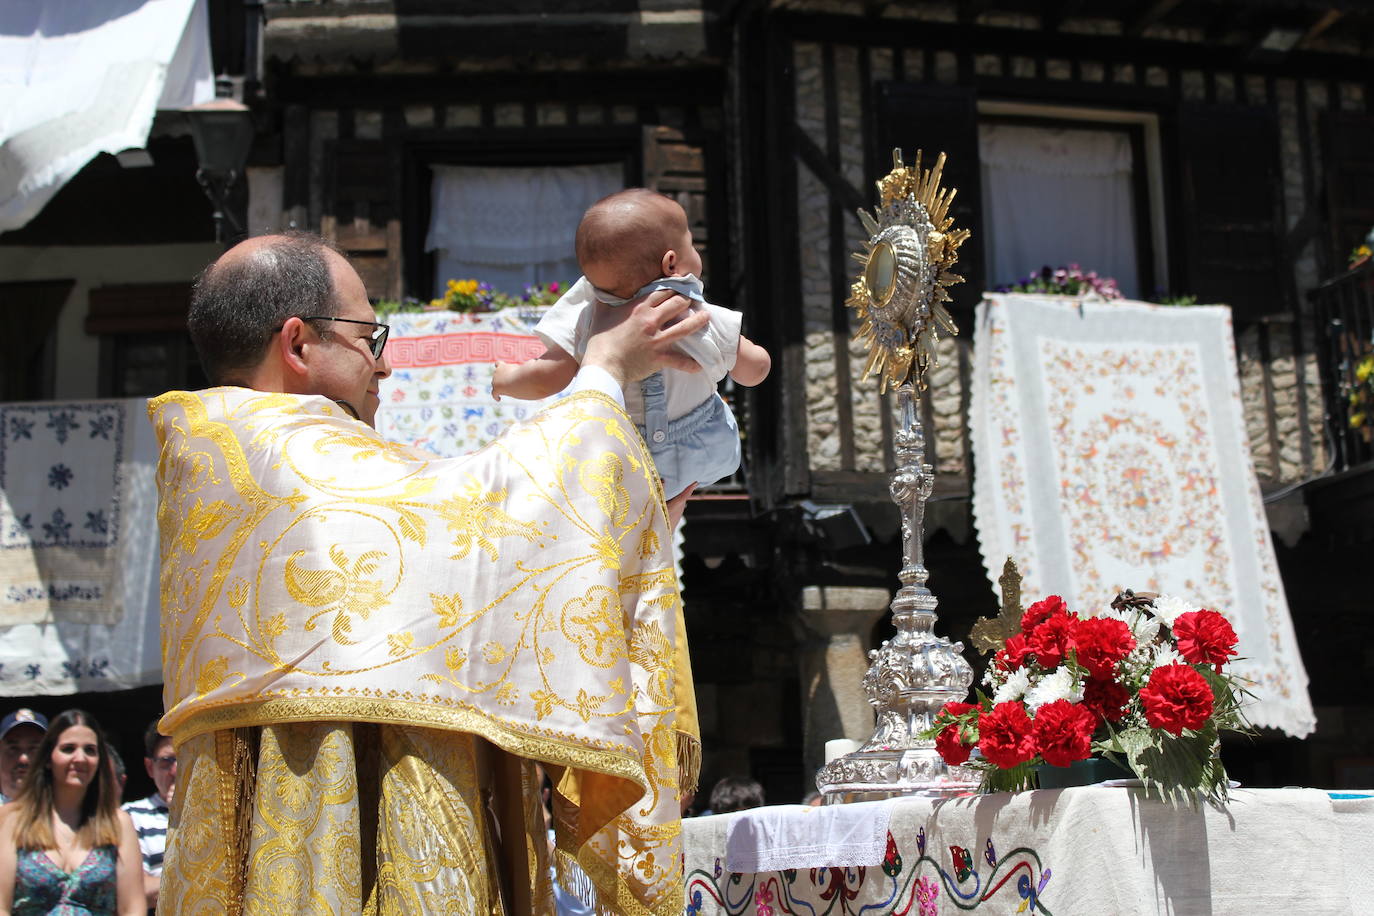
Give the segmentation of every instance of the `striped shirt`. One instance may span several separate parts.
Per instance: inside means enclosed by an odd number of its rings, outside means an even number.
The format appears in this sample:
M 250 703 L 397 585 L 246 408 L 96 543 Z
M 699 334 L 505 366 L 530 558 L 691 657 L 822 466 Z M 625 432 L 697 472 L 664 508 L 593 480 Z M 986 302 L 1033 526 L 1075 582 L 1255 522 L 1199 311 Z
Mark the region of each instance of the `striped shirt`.
M 163 864 L 169 815 L 169 806 L 158 792 L 142 800 L 124 803 L 121 808 L 129 814 L 136 832 L 143 860 L 143 870 L 150 875 L 160 876 Z

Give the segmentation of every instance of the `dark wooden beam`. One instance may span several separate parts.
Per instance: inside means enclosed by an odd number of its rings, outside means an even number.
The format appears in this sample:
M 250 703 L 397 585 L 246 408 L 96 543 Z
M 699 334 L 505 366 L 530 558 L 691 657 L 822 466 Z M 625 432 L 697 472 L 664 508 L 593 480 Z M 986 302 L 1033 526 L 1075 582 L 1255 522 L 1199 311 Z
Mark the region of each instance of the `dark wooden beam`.
M 970 25 L 975 24 L 978 17 L 994 5 L 995 0 L 969 0 L 958 4 L 958 20 L 961 24 Z
M 1058 31 L 1066 20 L 1077 14 L 1084 5 L 1085 0 L 1045 0 L 1042 9 L 1042 30 L 1047 31 Z
M 1124 34 L 1130 38 L 1139 38 L 1152 25 L 1159 21 L 1175 8 L 1182 0 L 1151 0 L 1125 25 Z
M 1344 11 L 1334 8 L 1329 8 L 1323 12 L 1309 28 L 1295 46 L 1295 50 L 1306 50 L 1317 38 L 1334 25 L 1344 16 Z
M 1121 61 L 1144 67 L 1155 65 L 1169 68 L 1243 71 L 1250 74 L 1347 80 L 1367 84 L 1370 80 L 1368 60 L 1359 56 L 1297 51 L 1280 60 L 1247 60 L 1244 48 L 1121 36 L 1091 35 L 900 19 L 867 20 L 848 16 L 778 12 L 769 17 L 769 29 L 778 29 L 798 40 L 831 41 L 843 34 L 847 43 L 884 47 L 931 48 L 966 48 L 975 54 L 1010 54 L 1037 57 Z M 908 79 L 920 76 L 907 72 Z
M 845 207 L 851 211 L 865 208 L 868 204 L 863 195 L 832 166 L 826 154 L 799 126 L 793 132 L 799 158 L 822 182 L 832 194 L 841 198 Z

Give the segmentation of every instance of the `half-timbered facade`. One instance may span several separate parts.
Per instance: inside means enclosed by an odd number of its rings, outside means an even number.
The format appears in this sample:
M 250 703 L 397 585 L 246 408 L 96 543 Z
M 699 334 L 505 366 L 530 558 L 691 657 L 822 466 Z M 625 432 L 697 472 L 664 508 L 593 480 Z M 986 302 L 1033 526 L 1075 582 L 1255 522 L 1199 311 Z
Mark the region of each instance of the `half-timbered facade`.
M 944 632 L 958 639 L 993 606 L 972 530 L 967 419 L 973 308 L 983 290 L 1016 280 L 1005 254 L 1033 233 L 998 216 L 1025 206 L 997 172 L 997 158 L 1023 138 L 1064 136 L 1117 162 L 1114 276 L 1134 299 L 1187 296 L 1232 306 L 1251 449 L 1266 498 L 1321 726 L 1309 742 L 1270 740 L 1234 751 L 1233 770 L 1250 783 L 1336 783 L 1341 760 L 1374 754 L 1374 709 L 1351 698 L 1355 682 L 1374 673 L 1361 645 L 1373 634 L 1354 584 L 1374 528 L 1369 441 L 1339 407 L 1357 350 L 1370 340 L 1368 273 L 1343 279 L 1348 253 L 1374 222 L 1374 12 L 1332 0 L 980 0 L 960 3 L 917 0 L 589 0 L 583 3 L 330 0 L 241 4 L 213 2 L 219 69 L 240 78 L 258 124 L 245 210 L 253 233 L 295 226 L 323 232 L 349 253 L 376 299 L 431 298 L 466 255 L 445 249 L 437 194 L 475 193 L 515 168 L 568 180 L 592 168 L 622 184 L 654 187 L 682 201 L 704 253 L 709 297 L 745 311 L 747 332 L 774 353 L 774 376 L 738 401 L 746 437 L 746 471 L 736 483 L 696 499 L 688 509 L 685 591 L 707 752 L 705 779 L 747 770 L 764 779 L 776 802 L 799 796 L 827 738 L 867 734 L 858 680 L 896 584 L 898 517 L 887 497 L 894 404 L 865 379 L 846 299 L 862 230 L 854 210 L 873 205 L 872 180 L 890 167 L 893 149 L 947 154 L 946 183 L 959 189 L 953 216 L 974 235 L 962 250 L 954 316 L 965 333 L 944 343 L 922 409 L 938 480 L 928 516 L 928 559 Z M 514 197 L 498 213 L 507 245 L 521 245 L 518 227 L 567 218 L 544 201 Z M 88 335 L 120 327 L 120 308 L 150 310 L 166 323 L 169 306 L 129 305 L 114 294 L 90 297 Z M 1056 264 L 1081 259 L 1078 250 L 1061 248 Z

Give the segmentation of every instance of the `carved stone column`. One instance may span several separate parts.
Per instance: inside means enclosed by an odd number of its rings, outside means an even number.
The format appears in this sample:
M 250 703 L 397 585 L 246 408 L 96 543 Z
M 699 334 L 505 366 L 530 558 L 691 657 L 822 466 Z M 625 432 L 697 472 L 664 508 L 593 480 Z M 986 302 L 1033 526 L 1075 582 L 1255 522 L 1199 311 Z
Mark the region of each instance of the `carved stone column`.
M 803 759 L 805 783 L 810 786 L 814 772 L 824 763 L 825 741 L 842 737 L 864 742 L 874 729 L 874 710 L 865 693 L 863 678 L 869 666 L 868 651 L 871 631 L 876 621 L 887 612 L 891 593 L 881 588 L 833 586 L 807 586 L 802 589 L 801 621 L 803 628 L 799 665 L 803 697 Z

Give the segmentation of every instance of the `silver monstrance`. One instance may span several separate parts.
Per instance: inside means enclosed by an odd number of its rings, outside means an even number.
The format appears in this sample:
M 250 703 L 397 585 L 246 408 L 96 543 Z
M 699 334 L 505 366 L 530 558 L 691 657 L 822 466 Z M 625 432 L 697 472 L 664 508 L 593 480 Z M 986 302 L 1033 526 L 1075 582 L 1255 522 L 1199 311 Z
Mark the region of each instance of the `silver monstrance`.
M 978 775 L 967 767 L 947 765 L 931 740 L 920 737 L 946 702 L 966 699 L 973 680 L 972 669 L 962 656 L 963 645 L 933 634 L 938 600 L 926 586 L 923 544 L 924 509 L 934 482 L 931 465 L 925 463 L 925 441 L 916 404 L 941 331 L 953 335 L 958 332 L 944 305 L 950 299 L 944 287 L 963 280 L 949 271 L 957 259 L 957 249 L 969 236 L 968 230 L 954 230 L 947 212 L 956 190 L 939 188 L 945 157 L 941 154 L 934 167 L 922 174 L 920 151 L 914 167 L 904 167 L 899 149 L 894 151 L 894 169 L 877 183 L 881 203 L 873 215 L 858 211 L 870 238 L 855 256 L 865 267 L 854 282 L 847 305 L 856 309 L 863 323 L 856 338 L 869 344 L 870 356 L 865 375 L 879 373 L 881 391 L 897 388 L 899 422 L 894 434 L 896 465 L 888 488 L 901 513 L 904 563 L 898 575 L 902 584 L 890 605 L 896 636 L 868 654 L 872 663 L 862 681 L 869 701 L 876 709 L 875 732 L 858 750 L 829 762 L 817 772 L 817 786 L 828 803 L 871 800 L 913 794 L 952 794 L 970 791 L 979 785 Z

